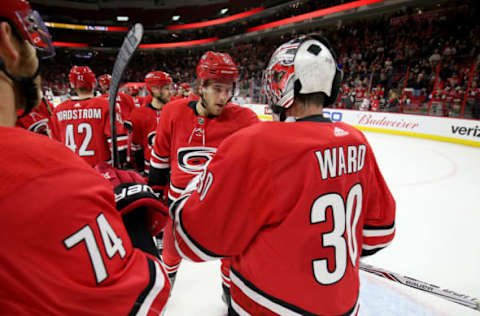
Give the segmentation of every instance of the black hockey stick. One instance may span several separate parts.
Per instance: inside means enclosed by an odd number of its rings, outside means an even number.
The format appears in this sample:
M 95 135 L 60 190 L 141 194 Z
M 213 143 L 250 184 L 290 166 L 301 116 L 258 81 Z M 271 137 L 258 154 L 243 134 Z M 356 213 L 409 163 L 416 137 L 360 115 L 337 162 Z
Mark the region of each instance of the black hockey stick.
M 437 286 L 405 276 L 395 273 L 378 268 L 361 262 L 359 268 L 362 270 L 401 284 L 421 290 L 434 295 L 439 296 L 450 301 L 457 303 L 476 310 L 480 310 L 480 301 L 476 298 L 455 292 L 447 289 L 443 289 Z
M 124 72 L 130 60 L 142 39 L 143 35 L 143 25 L 137 22 L 129 31 L 125 37 L 116 58 L 113 69 L 110 89 L 109 98 L 110 121 L 111 129 L 112 151 L 112 159 L 113 167 L 119 168 L 120 166 L 118 150 L 116 124 L 116 99 L 120 83 Z

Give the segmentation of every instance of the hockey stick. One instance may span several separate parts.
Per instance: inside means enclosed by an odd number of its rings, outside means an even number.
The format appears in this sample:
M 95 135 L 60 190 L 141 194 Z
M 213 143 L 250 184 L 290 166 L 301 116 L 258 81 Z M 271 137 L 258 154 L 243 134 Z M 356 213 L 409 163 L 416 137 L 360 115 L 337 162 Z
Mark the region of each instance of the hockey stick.
M 480 311 L 480 301 L 473 297 L 462 294 L 457 293 L 453 291 L 447 289 L 443 289 L 437 286 L 405 276 L 395 273 L 378 268 L 361 262 L 359 268 L 364 271 L 368 272 L 395 282 L 424 291 L 428 293 L 436 295 L 448 300 L 465 306 L 476 310 Z
M 116 125 L 116 99 L 120 83 L 124 72 L 130 60 L 142 39 L 143 35 L 143 25 L 137 22 L 129 31 L 125 37 L 116 58 L 113 69 L 109 97 L 109 107 L 112 147 L 112 162 L 114 167 L 119 168 L 120 166 L 118 148 L 116 136 L 117 136 Z

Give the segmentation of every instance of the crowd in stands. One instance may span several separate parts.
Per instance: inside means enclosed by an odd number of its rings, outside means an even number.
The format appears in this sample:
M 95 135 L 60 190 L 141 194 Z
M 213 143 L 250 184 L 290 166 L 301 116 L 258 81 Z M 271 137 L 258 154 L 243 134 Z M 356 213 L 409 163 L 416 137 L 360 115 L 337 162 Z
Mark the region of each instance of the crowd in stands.
M 409 112 L 436 115 L 480 118 L 480 95 L 478 74 L 480 50 L 480 27 L 475 19 L 478 12 L 477 5 L 465 4 L 439 8 L 428 12 L 404 11 L 391 15 L 347 22 L 327 28 L 306 30 L 310 32 L 320 31 L 327 37 L 337 52 L 338 62 L 345 74 L 341 93 L 336 106 L 347 108 L 367 110 Z M 240 89 L 243 98 L 255 102 L 262 102 L 261 87 L 262 71 L 274 48 L 294 35 L 290 33 L 274 38 L 257 38 L 250 42 L 214 48 L 229 53 L 240 67 Z M 143 81 L 144 75 L 153 69 L 169 72 L 176 82 L 188 82 L 194 85 L 195 69 L 200 57 L 207 49 L 196 50 L 158 51 L 141 51 L 133 59 L 126 74 L 127 81 Z M 44 74 L 46 84 L 66 86 L 66 74 L 73 63 L 85 62 L 99 75 L 111 72 L 115 56 L 98 53 L 88 59 L 72 58 L 73 52 L 60 52 Z

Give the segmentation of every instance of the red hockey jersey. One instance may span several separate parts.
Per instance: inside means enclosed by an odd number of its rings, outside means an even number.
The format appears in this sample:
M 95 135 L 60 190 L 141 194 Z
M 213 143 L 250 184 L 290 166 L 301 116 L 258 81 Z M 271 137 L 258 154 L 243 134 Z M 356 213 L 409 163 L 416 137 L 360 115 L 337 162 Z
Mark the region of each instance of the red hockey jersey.
M 164 169 L 171 169 L 170 179 L 169 198 L 175 200 L 193 177 L 201 172 L 214 155 L 219 145 L 226 137 L 247 126 L 260 122 L 255 113 L 249 109 L 228 102 L 219 117 L 206 117 L 198 115 L 195 108 L 197 101 L 182 99 L 167 104 L 164 108 L 156 134 L 151 159 L 151 168 Z M 156 179 L 150 179 L 153 185 Z
M 49 127 L 50 111 L 54 107 L 43 97 L 38 107 L 34 108 L 30 113 L 23 117 L 17 119 L 16 126 L 29 130 L 36 133 L 48 134 Z M 20 116 L 23 114 L 23 110 L 17 111 L 17 115 Z
M 170 284 L 159 260 L 133 247 L 121 217 L 116 209 L 113 191 L 110 183 L 64 146 L 42 135 L 37 135 L 21 129 L 0 127 L 1 144 L 0 149 L 0 221 L 2 225 L 0 232 L 1 247 L 0 252 L 0 310 L 2 315 L 158 315 L 165 306 L 170 290 Z
M 103 161 L 109 161 L 111 158 L 110 146 L 111 146 L 109 110 L 109 104 L 107 99 L 101 97 L 78 100 L 68 100 L 62 103 L 55 108 L 52 116 L 52 137 L 62 143 L 88 162 L 92 166 Z M 126 150 L 127 142 L 127 136 L 119 114 L 117 116 L 117 134 L 118 150 Z
M 135 108 L 142 107 L 144 105 L 144 101 L 145 97 L 139 96 L 135 96 L 133 97 L 132 97 L 134 104 Z
M 226 139 L 220 146 L 215 156 L 203 174 L 190 183 L 185 192 L 171 207 L 175 222 L 174 236 L 179 254 L 195 261 L 213 260 L 222 257 L 232 257 L 231 278 L 232 307 L 240 315 L 326 315 L 355 315 L 358 309 L 359 287 L 359 255 L 368 255 L 388 245 L 394 237 L 395 202 L 381 174 L 370 146 L 362 133 L 347 124 L 326 122 L 321 116 L 315 116 L 306 121 L 299 121 L 291 123 L 267 122 L 247 128 Z
M 157 126 L 160 119 L 160 115 L 162 111 L 154 108 L 149 104 L 132 110 L 129 121 L 132 128 L 132 141 L 131 148 L 133 152 L 143 150 L 144 160 L 144 171 L 148 174 L 150 167 L 150 157 Z
M 116 100 L 117 106 L 120 110 L 121 117 L 123 121 L 128 120 L 129 117 L 131 112 L 135 107 L 135 104 L 133 98 L 129 95 L 125 93 L 119 91 L 117 94 Z M 106 93 L 102 95 L 102 97 L 108 100 L 109 96 L 109 93 Z

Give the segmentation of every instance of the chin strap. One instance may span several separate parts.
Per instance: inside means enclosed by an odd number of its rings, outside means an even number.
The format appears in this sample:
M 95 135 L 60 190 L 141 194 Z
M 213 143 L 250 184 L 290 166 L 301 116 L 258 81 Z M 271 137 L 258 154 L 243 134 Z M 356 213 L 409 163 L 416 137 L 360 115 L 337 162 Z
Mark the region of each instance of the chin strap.
M 32 99 L 32 96 L 38 94 L 37 87 L 35 83 L 33 82 L 35 78 L 39 75 L 40 71 L 40 63 L 39 63 L 36 71 L 33 76 L 29 77 L 15 77 L 10 74 L 7 70 L 4 62 L 2 58 L 0 58 L 0 70 L 3 71 L 6 76 L 15 83 L 19 85 L 26 99 L 26 103 L 24 111 L 22 115 L 17 118 L 21 118 L 29 114 L 33 109 L 36 105 Z

